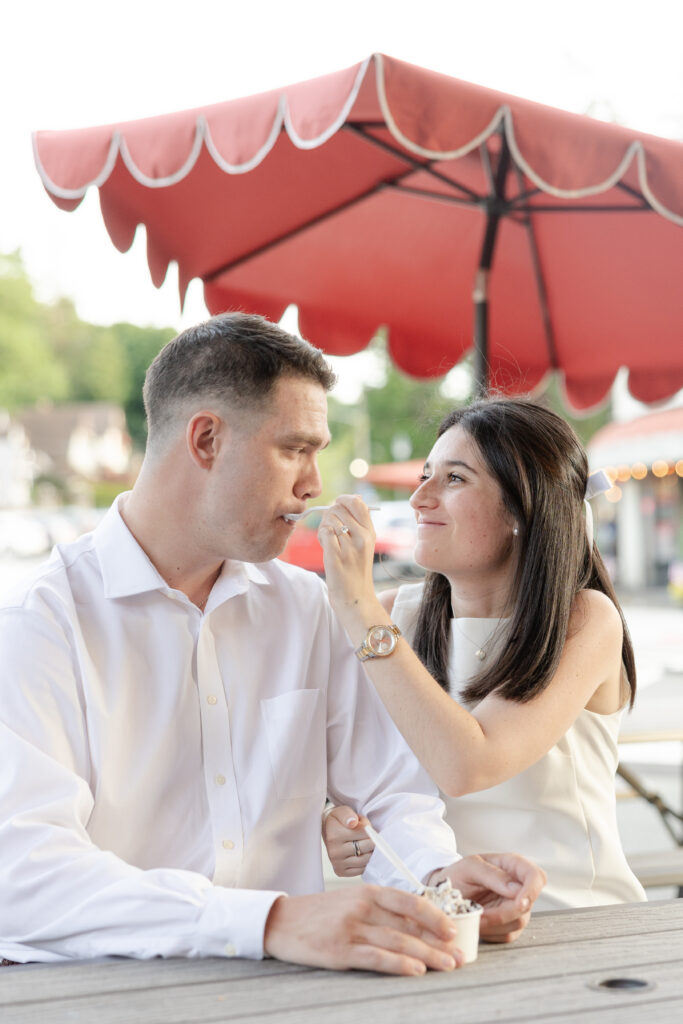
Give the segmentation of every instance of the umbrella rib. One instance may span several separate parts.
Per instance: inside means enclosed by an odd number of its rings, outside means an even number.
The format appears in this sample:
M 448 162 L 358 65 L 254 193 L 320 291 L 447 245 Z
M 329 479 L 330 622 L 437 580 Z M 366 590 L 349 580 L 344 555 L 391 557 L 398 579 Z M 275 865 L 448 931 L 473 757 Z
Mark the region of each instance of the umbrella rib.
M 352 207 L 376 193 L 385 186 L 385 182 L 380 182 L 371 188 L 349 200 L 323 213 L 318 215 L 273 239 L 226 263 L 206 273 L 200 275 L 204 282 L 210 282 L 225 273 L 263 254 L 296 237 L 311 228 Z
M 511 213 L 535 213 L 542 212 L 546 213 L 583 212 L 616 212 L 621 213 L 656 212 L 646 202 L 639 206 L 631 204 L 596 205 L 580 204 L 568 205 L 546 205 L 512 206 Z
M 349 131 L 375 146 L 410 164 L 414 170 L 423 171 L 452 188 L 457 189 L 474 200 L 482 199 L 475 191 L 437 171 L 433 167 L 433 161 L 421 162 L 409 154 L 403 152 L 390 144 L 372 135 L 364 130 L 366 126 L 362 124 L 346 123 L 342 129 Z
M 523 223 L 527 233 L 530 247 L 532 264 L 543 325 L 550 364 L 553 369 L 559 369 L 559 362 L 553 326 L 549 310 L 547 291 L 543 274 L 537 242 L 532 221 L 528 213 L 524 213 Z M 515 172 L 520 189 L 524 187 L 520 169 L 515 162 Z
M 442 201 L 452 205 L 471 207 L 480 207 L 485 205 L 486 201 L 485 197 L 471 199 L 467 199 L 442 193 L 430 191 L 426 189 L 421 189 L 394 181 L 395 182 L 386 182 L 379 186 L 379 189 L 390 190 L 394 190 L 404 194 L 413 195 L 419 198 L 424 198 L 432 200 Z

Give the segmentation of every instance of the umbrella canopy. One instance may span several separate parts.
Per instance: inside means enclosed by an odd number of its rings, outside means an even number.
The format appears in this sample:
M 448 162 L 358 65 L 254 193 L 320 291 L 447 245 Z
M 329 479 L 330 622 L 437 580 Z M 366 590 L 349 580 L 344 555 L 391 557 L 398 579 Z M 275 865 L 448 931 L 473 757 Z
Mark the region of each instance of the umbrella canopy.
M 506 391 L 527 391 L 538 384 L 550 368 L 564 370 L 568 398 L 576 408 L 592 406 L 607 394 L 618 366 L 628 365 L 630 392 L 645 402 L 661 399 L 683 386 L 683 143 L 647 136 L 479 87 L 377 54 L 357 66 L 284 89 L 185 112 L 86 130 L 36 133 L 35 160 L 48 193 L 62 209 L 74 210 L 91 184 L 99 188 L 102 213 L 112 241 L 123 252 L 131 246 L 138 223 L 146 225 L 149 269 L 157 287 L 163 282 L 170 260 L 178 263 L 181 299 L 191 279 L 201 277 L 209 310 L 244 309 L 278 320 L 289 303 L 298 304 L 301 333 L 330 354 L 350 354 L 363 348 L 380 325 L 387 325 L 390 355 L 399 367 L 417 377 L 439 376 L 450 370 L 477 337 L 480 376 Z

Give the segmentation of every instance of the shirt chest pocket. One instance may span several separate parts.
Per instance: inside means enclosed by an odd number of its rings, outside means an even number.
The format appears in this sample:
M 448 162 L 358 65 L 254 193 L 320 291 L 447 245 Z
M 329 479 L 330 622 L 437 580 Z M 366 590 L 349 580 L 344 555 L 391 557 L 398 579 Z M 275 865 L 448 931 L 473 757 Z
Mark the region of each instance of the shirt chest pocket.
M 316 796 L 324 797 L 326 790 L 326 752 L 324 702 L 322 692 L 316 688 L 291 692 L 260 702 L 262 719 L 264 723 L 270 760 L 276 791 L 280 799 L 293 799 Z

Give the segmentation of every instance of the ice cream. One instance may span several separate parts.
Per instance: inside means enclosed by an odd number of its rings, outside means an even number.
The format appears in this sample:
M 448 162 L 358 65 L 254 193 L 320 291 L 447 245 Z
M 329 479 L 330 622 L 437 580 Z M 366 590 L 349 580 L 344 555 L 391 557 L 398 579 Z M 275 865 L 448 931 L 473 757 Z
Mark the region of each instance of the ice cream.
M 466 964 L 477 959 L 480 917 L 483 910 L 481 905 L 463 896 L 459 889 L 454 888 L 447 878 L 433 886 L 427 886 L 423 888 L 421 894 L 441 909 L 450 917 L 457 918 L 457 934 L 456 945 L 464 952 Z
M 444 879 L 435 886 L 425 886 L 422 894 L 451 917 L 458 915 L 482 911 L 482 906 L 462 896 L 461 891 L 453 887 L 449 879 Z

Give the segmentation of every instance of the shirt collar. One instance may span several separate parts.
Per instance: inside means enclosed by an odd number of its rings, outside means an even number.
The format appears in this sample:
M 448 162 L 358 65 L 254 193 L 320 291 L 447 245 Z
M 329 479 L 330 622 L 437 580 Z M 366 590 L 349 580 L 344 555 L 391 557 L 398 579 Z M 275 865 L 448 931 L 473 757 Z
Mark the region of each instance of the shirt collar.
M 119 509 L 123 494 L 118 496 L 94 532 L 94 544 L 102 573 L 104 594 L 108 598 L 117 598 L 157 590 L 167 593 L 172 591 L 136 540 L 124 522 Z M 245 562 L 226 560 L 211 593 L 210 605 L 214 607 L 231 596 L 246 591 L 249 582 L 267 584 L 269 579 L 258 565 Z

